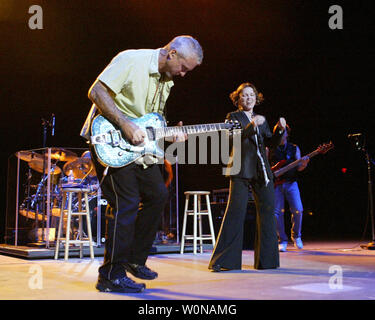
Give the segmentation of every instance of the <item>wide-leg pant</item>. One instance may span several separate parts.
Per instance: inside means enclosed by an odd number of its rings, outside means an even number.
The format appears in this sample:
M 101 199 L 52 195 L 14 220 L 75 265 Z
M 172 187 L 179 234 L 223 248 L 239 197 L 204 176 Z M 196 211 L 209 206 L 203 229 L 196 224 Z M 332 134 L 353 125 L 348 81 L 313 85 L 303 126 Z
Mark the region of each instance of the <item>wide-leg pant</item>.
M 279 267 L 279 259 L 278 242 L 276 228 L 276 222 L 274 214 L 274 187 L 272 181 L 266 186 L 244 179 L 236 178 L 232 178 L 230 182 L 230 191 L 227 208 L 224 216 L 215 247 L 213 251 L 209 265 L 210 270 L 215 265 L 219 265 L 223 268 L 232 269 L 242 269 L 243 227 L 248 203 L 249 185 L 251 185 L 256 207 L 256 230 L 254 246 L 254 269 L 262 269 L 275 268 Z

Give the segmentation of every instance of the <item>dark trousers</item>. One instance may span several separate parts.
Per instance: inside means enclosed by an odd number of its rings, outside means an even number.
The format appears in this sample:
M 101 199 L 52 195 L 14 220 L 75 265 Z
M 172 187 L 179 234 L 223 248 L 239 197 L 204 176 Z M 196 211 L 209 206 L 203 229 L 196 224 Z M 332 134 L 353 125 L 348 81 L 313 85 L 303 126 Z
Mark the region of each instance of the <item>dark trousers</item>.
M 254 269 L 266 269 L 279 267 L 279 259 L 278 242 L 274 212 L 274 188 L 272 180 L 267 186 L 264 186 L 246 179 L 236 178 L 232 178 L 230 184 L 230 191 L 227 207 L 219 233 L 217 241 L 210 260 L 209 267 L 211 269 L 213 265 L 219 265 L 224 268 L 231 269 L 242 269 L 242 263 L 243 233 L 243 227 L 248 205 L 249 187 L 251 185 L 256 207 L 256 229 L 254 245 Z
M 101 185 L 101 189 L 103 196 L 108 202 L 108 206 L 106 212 L 106 235 L 104 259 L 103 265 L 99 269 L 99 274 L 103 277 L 111 280 L 123 277 L 127 274 L 122 264 L 125 262 L 135 263 L 141 265 L 145 264 L 153 244 L 168 194 L 160 169 L 157 165 L 153 165 L 145 169 L 141 166 L 136 164 L 131 164 L 120 169 L 110 168 Z M 100 181 L 102 178 L 103 166 L 102 168 L 94 158 L 94 162 Z

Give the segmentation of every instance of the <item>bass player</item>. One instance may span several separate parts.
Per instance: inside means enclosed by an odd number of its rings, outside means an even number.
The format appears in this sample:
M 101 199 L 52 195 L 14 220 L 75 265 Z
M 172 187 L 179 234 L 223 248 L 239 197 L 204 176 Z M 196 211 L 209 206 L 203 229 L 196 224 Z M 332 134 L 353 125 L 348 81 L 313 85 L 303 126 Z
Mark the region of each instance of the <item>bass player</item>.
M 277 231 L 279 239 L 279 251 L 284 252 L 287 250 L 288 241 L 288 237 L 285 231 L 284 219 L 285 205 L 285 200 L 288 202 L 291 214 L 292 227 L 291 230 L 291 238 L 296 248 L 301 250 L 303 247 L 303 243 L 301 237 L 301 232 L 303 211 L 303 207 L 297 180 L 298 172 L 305 169 L 309 161 L 309 157 L 306 156 L 301 158 L 301 153 L 299 147 L 288 140 L 291 130 L 289 126 L 287 125 L 280 143 L 277 147 L 271 150 L 271 156 L 272 170 L 279 169 L 281 165 L 284 166 L 297 160 L 301 159 L 299 165 L 280 176 L 275 181 L 275 213 L 277 224 Z

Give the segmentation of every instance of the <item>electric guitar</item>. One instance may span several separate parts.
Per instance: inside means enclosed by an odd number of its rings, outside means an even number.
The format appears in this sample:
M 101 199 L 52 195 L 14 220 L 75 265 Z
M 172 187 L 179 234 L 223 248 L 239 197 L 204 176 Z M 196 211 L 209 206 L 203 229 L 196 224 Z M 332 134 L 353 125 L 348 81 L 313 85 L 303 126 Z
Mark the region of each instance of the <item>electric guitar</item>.
M 271 168 L 276 179 L 274 183 L 275 187 L 276 186 L 281 184 L 286 181 L 279 177 L 297 166 L 301 163 L 303 156 L 301 159 L 297 159 L 297 160 L 285 166 L 286 160 L 282 160 L 280 161 Z M 306 156 L 310 159 L 315 156 L 319 154 L 324 154 L 328 152 L 330 150 L 334 148 L 333 142 L 329 142 L 331 143 L 321 145 L 315 150 L 307 155 Z
M 135 123 L 138 127 L 146 132 L 146 136 L 143 143 L 138 146 L 133 145 L 122 137 L 121 131 L 103 116 L 98 114 L 92 121 L 91 128 L 91 137 L 90 141 L 93 146 L 99 161 L 104 166 L 117 168 L 125 166 L 144 156 L 149 155 L 159 158 L 164 158 L 164 151 L 158 146 L 158 141 L 163 138 L 171 137 L 180 132 L 188 134 L 192 134 L 213 132 L 225 130 L 241 129 L 240 123 L 231 121 L 222 123 L 205 124 L 181 126 L 167 127 L 163 116 L 157 113 L 150 113 L 138 118 L 130 120 Z

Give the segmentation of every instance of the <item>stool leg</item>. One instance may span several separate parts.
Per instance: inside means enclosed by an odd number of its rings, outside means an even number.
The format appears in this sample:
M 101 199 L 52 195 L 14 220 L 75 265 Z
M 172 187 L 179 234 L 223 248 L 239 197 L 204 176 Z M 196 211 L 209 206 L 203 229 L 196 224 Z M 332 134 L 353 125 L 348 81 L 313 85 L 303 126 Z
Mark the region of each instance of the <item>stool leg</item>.
M 79 236 L 79 240 L 82 241 L 82 215 L 79 215 L 78 217 L 79 223 L 78 232 Z M 78 201 L 78 212 L 82 212 L 82 193 L 80 192 L 79 191 L 77 195 Z M 80 247 L 80 259 L 84 258 L 83 257 L 83 243 L 81 242 L 79 243 Z
M 197 196 L 198 195 L 194 194 L 194 209 L 193 232 L 193 254 L 196 254 L 197 252 L 197 215 Z
M 199 229 L 200 247 L 200 251 L 201 255 L 203 253 L 203 249 L 202 228 L 202 217 L 200 213 L 201 211 L 201 195 L 198 195 L 198 215 Z
M 90 257 L 92 261 L 94 258 L 94 254 L 92 238 L 91 222 L 89 206 L 88 195 L 85 191 L 84 196 L 86 212 L 87 229 L 89 241 Z
M 180 250 L 180 254 L 182 254 L 184 253 L 185 237 L 186 232 L 187 214 L 189 198 L 189 195 L 186 195 L 185 205 L 184 214 L 183 223 L 182 232 L 181 243 Z
M 67 220 L 66 232 L 65 251 L 65 255 L 64 259 L 67 260 L 68 260 L 69 252 L 69 244 L 70 236 L 71 222 L 72 204 L 72 192 L 68 192 L 68 201 Z
M 63 225 L 64 215 L 64 208 L 66 200 L 66 195 L 63 191 L 63 196 L 60 211 L 60 216 L 58 230 L 56 243 L 55 250 L 55 255 L 54 259 L 56 260 L 58 259 L 60 242 Z
M 206 195 L 206 200 L 208 213 L 209 225 L 212 238 L 212 244 L 214 248 L 216 242 L 215 237 L 214 227 L 213 225 L 212 214 L 210 204 L 210 200 L 209 195 Z

